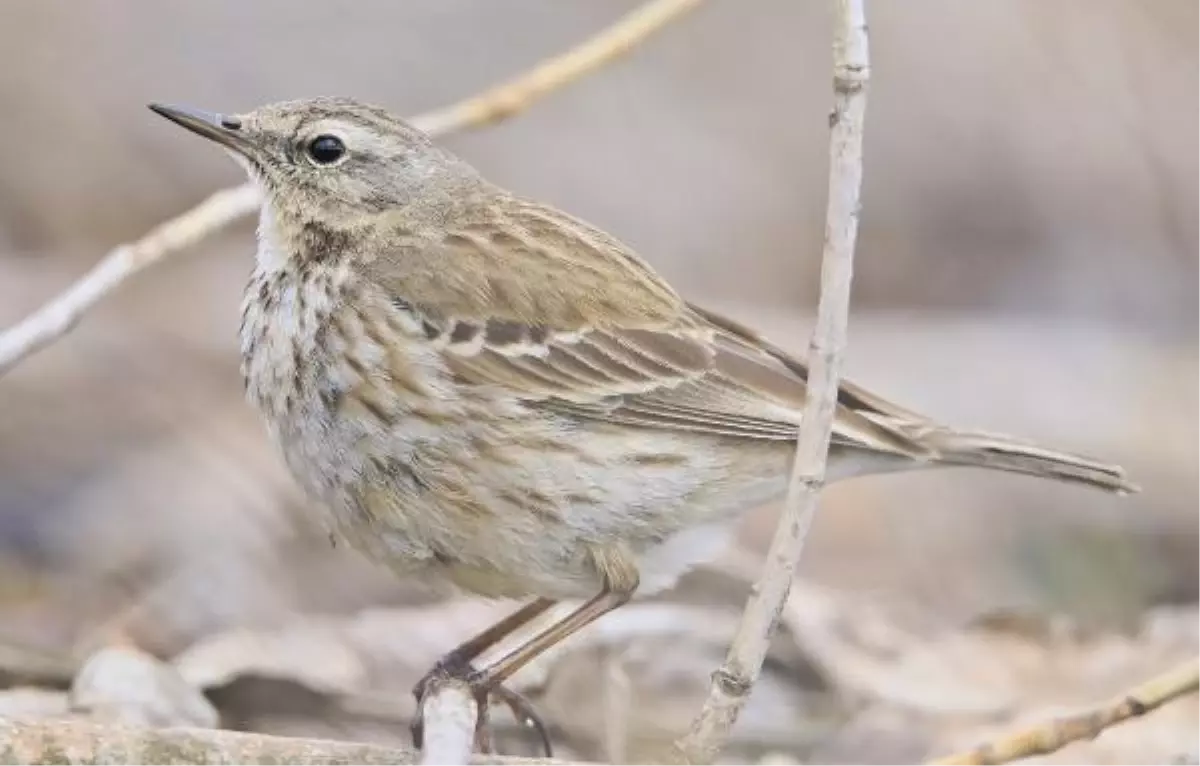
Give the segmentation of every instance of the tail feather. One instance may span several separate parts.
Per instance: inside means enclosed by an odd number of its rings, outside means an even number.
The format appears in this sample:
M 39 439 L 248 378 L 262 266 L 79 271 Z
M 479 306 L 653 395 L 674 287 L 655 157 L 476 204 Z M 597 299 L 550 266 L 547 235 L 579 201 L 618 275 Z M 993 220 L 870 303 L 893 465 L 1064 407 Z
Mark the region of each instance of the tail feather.
M 945 464 L 982 467 L 1089 485 L 1121 494 L 1136 493 L 1140 489 L 1127 479 L 1124 470 L 1119 466 L 1103 463 L 1086 457 L 1049 449 L 1001 435 L 978 432 L 965 432 L 946 429 L 933 429 L 919 435 L 918 441 L 929 448 L 936 456 L 935 460 Z

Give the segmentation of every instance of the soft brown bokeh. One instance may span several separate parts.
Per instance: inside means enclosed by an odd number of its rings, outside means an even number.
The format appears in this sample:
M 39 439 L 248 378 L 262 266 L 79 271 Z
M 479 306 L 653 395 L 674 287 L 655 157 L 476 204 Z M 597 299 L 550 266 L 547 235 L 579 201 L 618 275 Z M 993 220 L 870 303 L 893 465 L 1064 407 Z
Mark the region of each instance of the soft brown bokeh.
M 1085 316 L 1169 331 L 1192 328 L 1196 301 L 1196 4 L 1185 0 L 1140 3 L 1129 0 L 987 0 L 970 3 L 917 0 L 871 8 L 873 57 L 864 230 L 856 299 L 860 307 L 903 305 L 994 308 Z M 233 164 L 143 111 L 145 102 L 162 99 L 233 112 L 275 99 L 317 94 L 354 95 L 411 114 L 469 93 L 566 47 L 635 3 L 433 0 L 329 6 L 286 2 L 163 4 L 18 0 L 6 3 L 0 33 L 0 97 L 6 116 L 0 155 L 0 233 L 19 251 L 119 241 L 238 176 Z M 715 0 L 620 62 L 504 126 L 448 142 L 500 182 L 582 214 L 630 240 L 690 292 L 810 302 L 823 207 L 830 55 L 824 4 L 759 0 L 751 13 L 738 2 Z
M 1128 623 L 1149 603 L 1195 600 L 1197 519 L 1197 5 L 1189 0 L 910 0 L 870 4 L 873 74 L 868 111 L 866 187 L 851 329 L 850 372 L 869 387 L 948 421 L 1019 433 L 1126 463 L 1146 491 L 1128 499 L 969 471 L 864 480 L 830 490 L 802 567 L 807 576 L 952 621 L 1003 607 L 1065 610 L 1089 618 Z M 125 634 L 166 655 L 221 626 L 280 624 L 292 615 L 424 598 L 296 526 L 293 490 L 241 395 L 236 367 L 237 301 L 251 262 L 253 228 L 247 223 L 135 280 L 67 338 L 0 380 L 0 638 L 66 649 Z M 67 284 L 111 247 L 240 177 L 231 161 L 144 110 L 154 100 L 232 111 L 296 95 L 353 95 L 410 115 L 470 94 L 571 45 L 636 4 L 609 0 L 417 0 L 342 4 L 7 0 L 0 17 L 0 325 L 10 324 Z M 830 65 L 825 3 L 712 0 L 632 53 L 501 126 L 445 140 L 496 181 L 592 220 L 633 244 L 681 289 L 766 330 L 786 346 L 800 350 L 815 297 L 823 215 Z M 774 516 L 768 508 L 748 516 L 744 541 L 765 546 Z

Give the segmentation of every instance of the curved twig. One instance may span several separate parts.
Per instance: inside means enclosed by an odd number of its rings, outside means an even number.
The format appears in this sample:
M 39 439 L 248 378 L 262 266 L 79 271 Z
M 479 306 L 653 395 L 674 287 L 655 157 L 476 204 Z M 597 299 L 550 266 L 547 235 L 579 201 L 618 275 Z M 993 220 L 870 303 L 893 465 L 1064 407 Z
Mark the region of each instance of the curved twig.
M 23 359 L 54 342 L 75 327 L 88 311 L 132 276 L 257 211 L 260 199 L 256 190 L 248 184 L 218 191 L 194 208 L 154 228 L 148 235 L 112 250 L 97 265 L 72 286 L 14 326 L 0 334 L 0 376 Z M 434 136 L 461 130 L 485 126 L 514 116 L 546 96 L 619 57 L 658 30 L 698 4 L 701 0 L 651 0 L 576 47 L 538 65 L 528 72 L 479 95 L 410 119 L 412 123 Z
M 929 762 L 933 764 L 1002 764 L 1017 760 L 1056 752 L 1072 742 L 1094 738 L 1106 729 L 1130 719 L 1144 715 L 1174 699 L 1196 692 L 1200 686 L 1200 659 L 1192 659 L 1122 695 L 1103 707 L 1081 714 L 1057 719 L 1013 733 L 970 750 L 957 753 Z

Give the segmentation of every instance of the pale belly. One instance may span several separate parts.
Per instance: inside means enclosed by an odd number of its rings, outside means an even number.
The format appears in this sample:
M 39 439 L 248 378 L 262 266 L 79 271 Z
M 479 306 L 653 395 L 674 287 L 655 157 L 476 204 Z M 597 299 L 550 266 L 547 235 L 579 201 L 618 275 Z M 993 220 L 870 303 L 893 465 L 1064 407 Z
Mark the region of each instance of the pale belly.
M 392 433 L 356 439 L 327 439 L 319 446 L 281 445 L 295 476 L 307 484 L 321 522 L 371 558 L 400 573 L 447 579 L 470 592 L 499 597 L 583 598 L 596 594 L 604 585 L 603 571 L 595 565 L 598 552 L 627 556 L 637 572 L 641 595 L 668 588 L 691 567 L 720 555 L 735 530 L 741 511 L 778 497 L 784 489 L 786 458 L 769 460 L 777 470 L 756 478 L 727 479 L 731 467 L 714 454 L 694 456 L 687 462 L 654 464 L 689 447 L 668 433 L 635 442 L 615 434 L 591 433 L 579 449 L 550 449 L 521 437 L 483 442 L 473 429 L 445 429 L 436 440 L 412 440 L 402 422 Z M 575 429 L 558 444 L 579 446 L 580 434 Z M 338 478 L 317 482 L 302 478 L 317 474 Z M 331 460 L 328 446 L 340 442 L 342 446 Z M 332 429 L 358 430 L 354 424 Z
M 469 591 L 496 597 L 584 598 L 603 587 L 603 573 L 594 565 L 597 550 L 612 550 L 632 558 L 643 594 L 669 587 L 688 569 L 721 553 L 742 510 L 778 497 L 784 487 L 787 451 L 761 451 L 756 470 L 747 474 L 748 456 L 722 449 L 698 450 L 693 438 L 660 431 L 634 437 L 611 428 L 575 423 L 529 411 L 497 423 L 468 406 L 460 418 L 445 415 L 434 425 L 419 413 L 403 412 L 383 421 L 342 400 L 327 407 L 317 399 L 308 414 L 270 418 L 270 429 L 294 476 L 310 495 L 316 520 L 374 560 L 400 573 L 447 579 Z M 401 410 L 382 396 L 372 409 Z

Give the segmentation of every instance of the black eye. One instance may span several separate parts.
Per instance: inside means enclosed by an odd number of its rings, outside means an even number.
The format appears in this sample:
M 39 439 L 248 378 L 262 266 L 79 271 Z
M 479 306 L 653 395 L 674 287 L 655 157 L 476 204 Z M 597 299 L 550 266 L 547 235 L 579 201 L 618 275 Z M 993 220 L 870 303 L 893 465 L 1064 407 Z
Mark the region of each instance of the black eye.
M 325 134 L 316 137 L 307 145 L 307 152 L 314 162 L 321 165 L 329 165 L 341 159 L 347 150 L 341 140 L 335 136 Z

